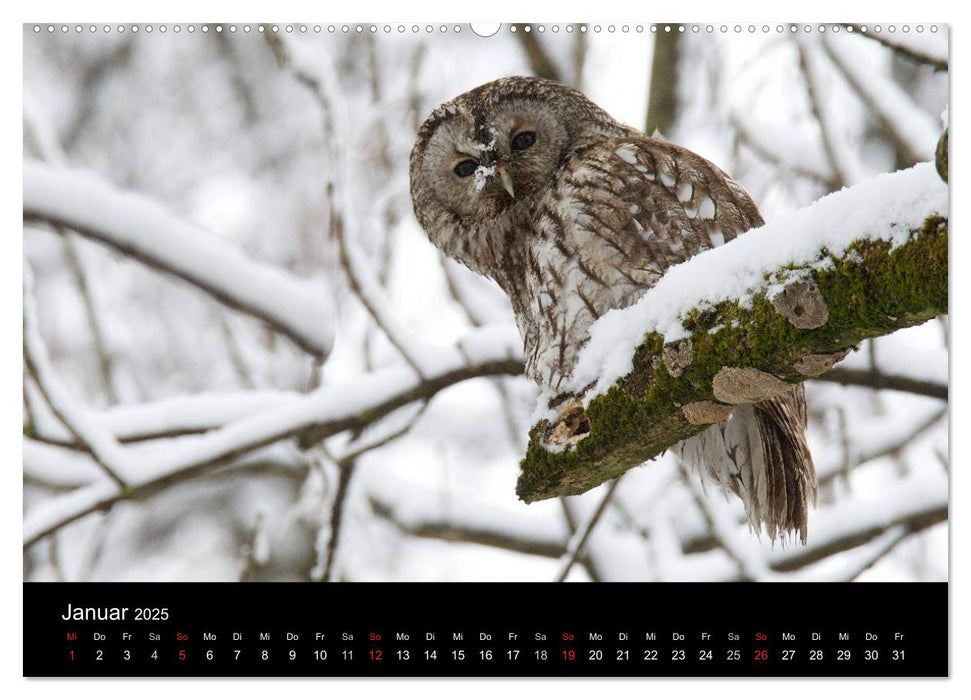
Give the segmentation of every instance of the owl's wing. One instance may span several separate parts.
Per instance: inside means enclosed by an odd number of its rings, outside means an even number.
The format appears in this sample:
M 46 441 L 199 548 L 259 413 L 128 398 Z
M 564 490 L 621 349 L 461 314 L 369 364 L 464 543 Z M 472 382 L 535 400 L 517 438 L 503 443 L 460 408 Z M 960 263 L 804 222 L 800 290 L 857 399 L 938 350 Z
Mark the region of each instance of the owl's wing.
M 583 271 L 582 279 L 569 285 L 583 293 L 583 299 L 595 299 L 614 308 L 630 305 L 662 276 L 667 268 L 732 239 L 764 222 L 749 194 L 712 163 L 684 148 L 634 134 L 630 137 L 610 139 L 577 153 L 565 166 L 558 184 L 558 204 L 561 214 L 559 246 L 572 253 Z M 804 389 L 800 386 L 772 399 L 737 409 L 731 419 L 679 444 L 682 459 L 723 488 L 741 496 L 753 527 L 764 525 L 771 538 L 794 531 L 806 542 L 808 502 L 816 497 L 815 471 L 805 436 L 806 410 Z M 595 318 L 606 312 L 602 307 L 589 315 Z M 564 327 L 568 329 L 571 315 L 567 312 Z
M 564 162 L 553 185 L 535 209 L 533 229 L 528 239 L 529 257 L 522 313 L 528 375 L 556 393 L 572 370 L 579 350 L 586 341 L 589 326 L 607 311 L 632 304 L 660 279 L 668 267 L 734 238 L 737 234 L 763 223 L 756 207 L 745 191 L 711 163 L 686 149 L 630 131 L 626 135 L 604 139 L 576 150 Z
M 590 236 L 601 239 L 596 245 L 604 245 L 604 263 L 611 262 L 631 277 L 635 286 L 650 287 L 667 267 L 685 260 L 706 249 L 717 246 L 764 222 L 746 191 L 712 163 L 690 151 L 670 143 L 631 132 L 628 136 L 608 139 L 578 151 L 564 164 L 556 188 L 556 200 L 564 221 L 558 227 L 564 236 L 563 245 L 574 250 L 591 244 Z

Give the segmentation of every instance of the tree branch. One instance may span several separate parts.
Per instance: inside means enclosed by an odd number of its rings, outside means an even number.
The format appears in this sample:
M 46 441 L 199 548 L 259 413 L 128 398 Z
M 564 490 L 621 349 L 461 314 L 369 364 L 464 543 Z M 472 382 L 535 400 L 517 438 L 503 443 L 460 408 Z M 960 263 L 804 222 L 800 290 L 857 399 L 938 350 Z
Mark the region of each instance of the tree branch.
M 614 494 L 622 476 L 611 483 L 595 511 L 583 525 L 576 530 L 567 546 L 567 552 L 563 559 L 561 566 L 555 581 L 560 583 L 565 581 L 572 567 L 576 563 L 583 552 L 587 542 L 594 529 L 599 522 Z
M 680 34 L 671 27 L 666 25 L 665 30 L 658 31 L 654 38 L 654 44 L 649 91 L 648 108 L 645 123 L 645 133 L 652 136 L 656 131 L 665 137 L 670 137 L 672 128 L 677 120 L 678 98 L 678 80 L 679 54 L 678 45 Z
M 853 24 L 844 24 L 858 35 L 877 42 L 891 49 L 895 52 L 911 60 L 931 66 L 937 70 L 948 71 L 947 42 L 942 42 L 944 51 L 935 51 L 925 42 L 921 42 L 918 35 L 913 35 L 908 39 L 907 35 L 899 34 L 895 36 L 860 31 L 861 25 Z
M 815 45 L 799 37 L 796 41 L 800 67 L 805 83 L 812 113 L 819 126 L 824 149 L 834 175 L 834 183 L 837 189 L 854 184 L 862 178 L 862 168 L 855 150 L 848 145 L 842 135 L 833 112 L 824 97 L 827 91 L 824 82 L 822 60 Z
M 369 498 L 371 509 L 374 514 L 391 523 L 400 531 L 411 536 L 494 547 L 518 553 L 554 558 L 559 558 L 567 551 L 565 537 L 560 536 L 547 538 L 531 537 L 504 526 L 497 526 L 492 528 L 459 523 L 445 517 L 425 516 L 418 518 L 402 518 L 398 513 L 393 503 L 372 494 Z
M 897 83 L 875 71 L 865 63 L 861 63 L 846 42 L 824 39 L 821 43 L 826 54 L 844 78 L 883 126 L 907 165 L 932 158 L 938 137 L 938 125 L 934 118 L 915 103 L 913 99 Z
M 729 416 L 733 404 L 760 401 L 827 370 L 860 341 L 920 323 L 947 311 L 948 228 L 946 190 L 929 163 L 903 172 L 870 180 L 673 268 L 634 306 L 613 317 L 600 339 L 596 332 L 582 354 L 572 381 L 592 398 L 584 410 L 575 403 L 557 418 L 534 424 L 516 490 L 525 502 L 586 491 L 658 455 L 672 445 Z M 905 223 L 872 209 L 885 186 Z M 774 236 L 788 236 L 785 251 L 774 257 L 764 250 Z M 621 376 L 610 375 L 602 368 L 623 366 L 621 354 L 629 352 L 633 369 Z M 920 211 L 905 214 L 909 196 Z M 671 325 L 672 305 L 680 320 L 676 328 Z M 850 210 L 855 216 L 852 228 L 844 224 Z M 799 259 L 784 258 L 794 250 L 801 250 Z M 857 209 L 867 204 L 871 210 L 867 215 Z M 577 420 L 577 410 L 585 412 L 584 420 Z
M 130 465 L 125 474 L 131 475 L 127 489 L 109 481 L 103 481 L 50 500 L 36 510 L 26 514 L 24 528 L 25 547 L 67 524 L 125 498 L 142 497 L 212 470 L 267 445 L 295 437 L 307 446 L 341 432 L 362 428 L 412 402 L 429 399 L 445 388 L 474 377 L 522 373 L 521 359 L 503 357 L 497 348 L 489 357 L 489 348 L 477 353 L 450 353 L 442 359 L 435 374 L 421 381 L 409 370 L 401 366 L 372 372 L 347 385 L 327 386 L 279 406 L 270 407 L 183 443 L 174 443 L 150 452 L 132 453 L 130 461 L 137 461 L 137 468 Z M 470 355 L 476 364 L 466 364 Z
M 526 31 L 527 24 L 513 24 L 516 30 L 514 35 L 518 41 L 529 63 L 531 70 L 535 76 L 563 83 L 562 77 L 559 70 L 540 42 L 536 31 Z
M 26 265 L 24 271 L 23 344 L 24 360 L 30 375 L 42 396 L 56 417 L 92 456 L 121 492 L 127 491 L 128 485 L 124 477 L 125 467 L 122 448 L 114 437 L 93 420 L 87 413 L 75 405 L 69 394 L 56 377 L 40 334 L 32 286 L 33 281 L 30 267 Z
M 235 247 L 177 218 L 158 204 L 139 195 L 121 190 L 89 175 L 27 161 L 24 165 L 23 219 L 64 227 L 128 255 L 146 265 L 173 275 L 205 291 L 226 305 L 263 321 L 295 342 L 299 347 L 316 356 L 327 356 L 334 338 L 328 313 L 330 301 L 323 287 L 295 277 L 285 271 L 251 259 Z
M 860 386 L 875 389 L 885 389 L 915 394 L 948 401 L 948 385 L 903 376 L 884 374 L 878 371 L 836 367 L 819 376 L 815 377 L 815 381 L 826 381 L 848 386 Z

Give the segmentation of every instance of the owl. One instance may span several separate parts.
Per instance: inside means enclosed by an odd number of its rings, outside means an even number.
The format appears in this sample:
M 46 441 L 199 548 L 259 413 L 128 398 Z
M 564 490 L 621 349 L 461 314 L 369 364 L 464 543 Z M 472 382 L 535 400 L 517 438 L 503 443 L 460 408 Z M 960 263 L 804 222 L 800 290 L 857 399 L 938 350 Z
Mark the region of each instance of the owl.
M 715 165 L 686 149 L 622 125 L 578 91 L 548 80 L 528 77 L 507 77 L 479 86 L 436 108 L 420 127 L 410 160 L 410 186 L 415 215 L 433 244 L 450 257 L 497 282 L 510 299 L 524 343 L 526 374 L 554 397 L 564 390 L 593 322 L 610 310 L 631 305 L 658 281 L 668 268 L 764 223 L 749 194 Z M 763 526 L 772 539 L 797 532 L 804 543 L 807 535 L 807 502 L 816 495 L 815 472 L 804 434 L 807 417 L 802 385 L 775 398 L 736 409 L 731 418 L 679 443 L 674 450 L 706 480 L 742 498 L 750 524 L 759 533 Z

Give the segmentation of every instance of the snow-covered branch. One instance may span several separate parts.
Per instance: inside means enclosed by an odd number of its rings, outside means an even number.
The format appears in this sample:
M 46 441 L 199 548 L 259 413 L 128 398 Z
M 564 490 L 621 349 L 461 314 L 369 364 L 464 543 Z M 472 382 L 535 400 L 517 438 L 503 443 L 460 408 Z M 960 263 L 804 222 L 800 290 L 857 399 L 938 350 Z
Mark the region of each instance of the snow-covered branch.
M 28 265 L 24 271 L 24 302 L 23 351 L 25 364 L 32 379 L 53 413 L 76 439 L 94 458 L 118 489 L 124 491 L 127 487 L 125 462 L 122 448 L 114 437 L 91 419 L 87 413 L 77 406 L 56 376 L 50 363 L 47 351 L 39 332 L 33 288 L 33 275 Z
M 306 446 L 345 431 L 363 428 L 396 410 L 416 401 L 426 400 L 449 386 L 476 377 L 522 373 L 522 361 L 515 346 L 511 346 L 503 335 L 484 330 L 471 335 L 461 350 L 441 350 L 431 374 L 420 379 L 408 368 L 401 365 L 364 374 L 345 384 L 325 386 L 306 395 L 297 395 L 291 400 L 268 406 L 204 434 L 143 448 L 124 447 L 112 457 L 128 477 L 127 489 L 107 479 L 46 501 L 26 515 L 24 527 L 25 546 L 91 512 L 102 509 L 123 498 L 147 495 L 223 465 L 241 456 L 280 441 L 296 437 Z
M 571 389 L 584 400 L 585 420 L 576 420 L 575 409 L 559 417 L 551 413 L 534 426 L 516 492 L 526 501 L 582 493 L 654 457 L 672 445 L 725 418 L 736 404 L 762 400 L 829 369 L 861 340 L 888 334 L 947 312 L 947 187 L 929 162 L 901 172 L 879 176 L 829 197 L 672 268 L 634 307 L 609 313 L 595 324 L 571 380 Z
M 327 356 L 333 340 L 330 297 L 323 285 L 297 278 L 282 270 L 252 259 L 232 245 L 176 217 L 159 204 L 138 194 L 121 190 L 88 174 L 27 161 L 24 165 L 23 209 L 25 219 L 60 226 L 107 245 L 151 267 L 167 272 L 196 286 L 232 308 L 260 319 L 290 338 L 299 346 L 315 356 Z

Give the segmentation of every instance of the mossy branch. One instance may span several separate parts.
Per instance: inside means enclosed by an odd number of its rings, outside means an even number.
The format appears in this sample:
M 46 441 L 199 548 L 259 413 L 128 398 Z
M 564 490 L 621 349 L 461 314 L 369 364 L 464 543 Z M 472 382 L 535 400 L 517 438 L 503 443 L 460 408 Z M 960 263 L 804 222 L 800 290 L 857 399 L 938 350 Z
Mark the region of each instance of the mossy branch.
M 583 421 L 571 414 L 567 422 L 590 432 L 566 451 L 550 451 L 544 446 L 568 429 L 544 420 L 533 426 L 516 491 L 525 502 L 583 493 L 663 453 L 669 447 L 728 416 L 732 404 L 755 400 L 823 372 L 861 341 L 924 322 L 948 311 L 948 219 L 934 214 L 901 245 L 893 249 L 888 241 L 860 239 L 836 257 L 823 250 L 819 262 L 780 270 L 776 276 L 793 281 L 769 299 L 769 283 L 747 308 L 733 301 L 689 313 L 683 326 L 691 333 L 690 340 L 665 346 L 662 335 L 649 332 L 635 352 L 632 372 L 590 402 Z

